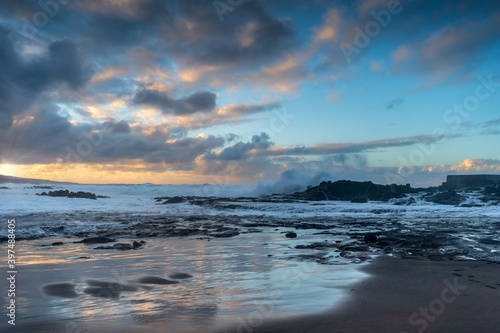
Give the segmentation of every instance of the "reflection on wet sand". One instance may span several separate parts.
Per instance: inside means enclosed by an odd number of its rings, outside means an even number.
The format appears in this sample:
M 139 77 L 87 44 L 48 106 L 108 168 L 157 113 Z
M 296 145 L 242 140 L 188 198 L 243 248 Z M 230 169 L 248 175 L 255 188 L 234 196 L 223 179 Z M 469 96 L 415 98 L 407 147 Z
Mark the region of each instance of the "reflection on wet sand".
M 272 317 L 280 317 L 306 310 L 313 312 L 320 311 L 331 305 L 343 292 L 331 287 L 349 283 L 359 277 L 359 273 L 346 267 L 328 267 L 301 260 L 289 260 L 290 256 L 303 252 L 294 249 L 295 241 L 287 239 L 278 232 L 268 234 L 246 235 L 209 242 L 191 238 L 150 240 L 148 247 L 139 251 L 117 252 L 112 250 L 93 253 L 91 258 L 82 260 L 91 250 L 85 244 L 75 244 L 65 239 L 62 246 L 55 248 L 39 247 L 48 240 L 24 242 L 20 244 L 25 262 L 25 274 L 21 275 L 24 295 L 29 301 L 20 303 L 18 310 L 25 320 L 23 324 L 46 321 L 79 323 L 80 327 L 129 326 L 142 326 L 165 332 L 167 326 L 173 332 L 201 331 L 225 323 L 236 321 L 255 311 L 260 306 L 264 306 Z M 47 260 L 37 262 L 40 249 L 47 250 Z M 341 277 L 332 283 L 329 279 L 333 273 Z M 28 278 L 36 275 L 37 279 Z
M 112 282 L 102 281 L 90 279 L 84 282 L 89 286 L 82 291 L 86 294 L 98 297 L 113 299 L 119 299 L 122 292 L 134 292 L 138 290 L 138 288 L 134 286 L 126 285 L 121 284 L 116 282 Z

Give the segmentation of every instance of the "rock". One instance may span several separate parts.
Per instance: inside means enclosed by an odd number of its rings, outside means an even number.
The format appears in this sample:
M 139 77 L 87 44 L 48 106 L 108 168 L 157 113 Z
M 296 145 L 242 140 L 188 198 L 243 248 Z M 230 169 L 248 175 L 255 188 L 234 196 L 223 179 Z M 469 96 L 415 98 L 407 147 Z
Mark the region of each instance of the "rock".
M 117 241 L 115 239 L 107 237 L 93 237 L 91 238 L 86 238 L 80 241 L 74 243 L 93 244 L 108 243 Z
M 288 238 L 296 238 L 297 236 L 298 235 L 294 232 L 287 232 L 285 236 Z
M 169 204 L 182 203 L 186 201 L 186 199 L 185 198 L 176 196 L 177 197 L 174 197 L 170 198 L 162 203 L 163 204 Z
M 50 245 L 55 246 L 60 246 L 64 244 L 63 242 L 54 242 Z
M 351 200 L 352 203 L 366 203 L 368 202 L 368 198 L 364 196 L 358 196 L 360 197 L 356 197 L 352 199 Z
M 134 249 L 138 249 L 144 246 L 147 243 L 144 241 L 139 241 L 141 242 L 134 241 L 132 245 Z
M 366 243 L 376 243 L 378 239 L 377 235 L 373 234 L 366 234 L 364 237 L 365 244 Z
M 294 247 L 297 249 L 316 249 L 333 248 L 337 247 L 337 244 L 329 243 L 325 242 L 323 243 L 319 242 L 315 242 L 315 243 L 304 245 L 298 245 Z
M 80 191 L 78 192 L 71 192 L 68 190 L 59 190 L 57 191 L 51 191 L 47 192 L 37 193 L 37 195 L 42 196 L 60 197 L 77 198 L 82 198 L 96 200 L 97 198 L 95 194 L 93 193 Z
M 115 243 L 112 248 L 118 250 L 123 251 L 127 250 L 131 250 L 134 249 L 134 246 L 130 244 L 124 243 Z
M 418 189 L 411 188 L 410 184 L 402 185 L 383 185 L 375 184 L 369 181 L 363 182 L 344 180 L 333 182 L 323 182 L 316 186 L 312 186 L 303 192 L 299 192 L 286 196 L 291 198 L 311 201 L 332 200 L 348 201 L 355 202 L 364 203 L 370 200 L 379 201 L 387 201 L 393 198 L 401 198 L 410 193 L 418 193 Z

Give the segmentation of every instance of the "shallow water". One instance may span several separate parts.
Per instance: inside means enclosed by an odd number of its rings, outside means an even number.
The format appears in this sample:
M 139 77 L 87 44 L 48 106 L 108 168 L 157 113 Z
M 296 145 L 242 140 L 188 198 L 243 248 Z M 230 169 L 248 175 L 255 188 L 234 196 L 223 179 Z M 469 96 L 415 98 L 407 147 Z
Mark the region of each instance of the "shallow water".
M 345 287 L 366 276 L 353 265 L 330 265 L 321 265 L 313 261 L 291 259 L 298 251 L 292 248 L 299 241 L 284 238 L 281 232 L 268 230 L 264 233 L 242 235 L 227 239 L 218 239 L 210 241 L 190 238 L 176 239 L 157 239 L 149 241 L 144 249 L 133 251 L 93 250 L 94 245 L 66 243 L 56 247 L 39 247 L 44 244 L 57 241 L 67 242 L 69 239 L 47 239 L 21 242 L 17 248 L 21 258 L 18 264 L 18 323 L 53 321 L 73 322 L 92 331 L 91 327 L 99 323 L 114 327 L 136 325 L 156 328 L 175 327 L 173 332 L 190 331 L 204 331 L 209 327 L 217 327 L 226 324 L 282 317 L 323 311 L 339 303 L 346 294 Z M 77 296 L 73 298 L 44 295 L 43 286 L 60 283 L 74 284 Z M 120 294 L 119 299 L 110 299 L 105 292 L 96 296 L 85 293 L 90 279 L 106 282 L 108 287 Z M 187 273 L 193 278 L 177 279 L 178 283 L 163 285 L 137 283 L 141 277 L 152 276 L 174 281 L 169 276 L 173 273 Z M 310 256 L 317 255 L 316 251 L 310 250 Z M 0 288 L 5 289 L 3 281 Z

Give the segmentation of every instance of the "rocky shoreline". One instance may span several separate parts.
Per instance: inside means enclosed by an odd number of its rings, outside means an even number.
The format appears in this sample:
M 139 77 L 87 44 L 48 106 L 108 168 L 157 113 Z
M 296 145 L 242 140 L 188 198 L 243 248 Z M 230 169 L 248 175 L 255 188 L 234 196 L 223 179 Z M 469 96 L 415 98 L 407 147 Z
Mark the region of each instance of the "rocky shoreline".
M 374 255 L 389 254 L 401 258 L 425 257 L 432 260 L 462 260 L 466 258 L 480 258 L 490 252 L 500 250 L 500 242 L 493 233 L 482 235 L 478 243 L 471 244 L 464 242 L 462 236 L 473 233 L 483 234 L 478 224 L 488 223 L 488 229 L 500 227 L 500 220 L 492 218 L 476 218 L 477 222 L 470 220 L 465 222 L 457 218 L 422 219 L 374 218 L 301 218 L 258 216 L 247 216 L 241 217 L 236 215 L 218 216 L 209 215 L 186 216 L 148 215 L 121 216 L 114 214 L 100 214 L 99 219 L 111 219 L 120 225 L 105 226 L 91 230 L 77 230 L 63 226 L 43 227 L 44 233 L 24 238 L 24 240 L 47 238 L 65 239 L 64 243 L 80 243 L 89 246 L 89 250 L 140 250 L 147 245 L 148 239 L 163 238 L 181 238 L 188 237 L 208 241 L 218 239 L 235 237 L 241 234 L 262 233 L 275 233 L 290 242 L 290 249 L 317 253 L 311 257 L 298 255 L 295 259 L 306 259 L 328 264 L 337 256 L 359 262 L 366 260 Z M 62 246 L 62 242 L 54 242 L 45 246 Z M 0 238 L 0 243 L 8 240 Z M 101 243 L 114 243 L 108 246 Z
M 412 188 L 410 184 L 402 185 L 385 185 L 375 184 L 370 181 L 362 182 L 344 180 L 333 182 L 323 182 L 316 186 L 309 187 L 306 191 L 281 196 L 284 199 L 294 200 L 317 201 L 333 200 L 340 201 L 347 201 L 359 203 L 366 203 L 370 201 L 393 202 L 400 205 L 403 204 L 411 205 L 416 203 L 416 199 L 420 199 L 426 202 L 454 206 L 467 205 L 466 201 L 470 195 L 475 195 L 478 201 L 477 206 L 486 205 L 500 205 L 500 182 L 481 182 L 476 184 L 471 181 L 462 186 L 451 186 L 447 182 L 438 187 L 420 188 Z

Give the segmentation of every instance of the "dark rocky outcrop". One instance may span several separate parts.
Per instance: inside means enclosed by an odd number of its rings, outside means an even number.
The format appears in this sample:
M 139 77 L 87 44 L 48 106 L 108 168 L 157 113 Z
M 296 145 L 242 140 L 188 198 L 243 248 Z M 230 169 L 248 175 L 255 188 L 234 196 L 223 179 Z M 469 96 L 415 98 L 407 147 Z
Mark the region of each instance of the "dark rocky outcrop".
M 78 198 L 82 198 L 96 200 L 97 196 L 93 193 L 80 191 L 76 192 L 71 192 L 68 190 L 60 190 L 56 191 L 51 191 L 47 192 L 37 193 L 37 195 L 42 196 L 59 197 Z
M 296 238 L 297 236 L 298 235 L 294 232 L 287 232 L 285 236 L 288 238 Z
M 371 181 L 363 182 L 344 180 L 333 182 L 321 182 L 318 186 L 310 187 L 305 192 L 297 192 L 287 197 L 303 200 L 313 201 L 330 200 L 349 201 L 363 203 L 370 200 L 375 201 L 387 201 L 393 198 L 400 198 L 409 193 L 418 193 L 419 189 L 412 188 L 409 184 L 405 185 L 383 185 L 375 184 Z
M 365 203 L 369 201 L 377 201 L 388 202 L 389 200 L 396 205 L 412 205 L 417 204 L 416 198 L 420 198 L 428 202 L 446 205 L 452 205 L 464 207 L 477 206 L 483 206 L 482 202 L 489 205 L 500 204 L 500 175 L 461 175 L 457 176 L 447 176 L 447 182 L 438 187 L 418 188 L 412 188 L 409 184 L 403 185 L 385 185 L 375 184 L 369 181 L 363 182 L 344 180 L 333 182 L 323 182 L 316 186 L 310 186 L 306 191 L 281 196 L 282 199 L 313 201 L 322 201 L 326 200 L 343 201 L 349 201 L 355 203 Z M 484 195 L 478 198 L 481 202 L 479 203 L 467 203 L 466 200 L 467 193 L 477 193 Z

